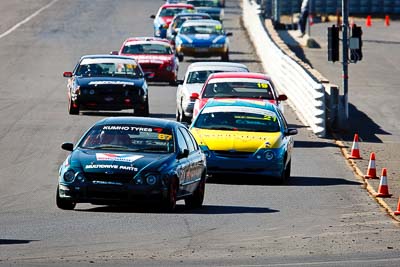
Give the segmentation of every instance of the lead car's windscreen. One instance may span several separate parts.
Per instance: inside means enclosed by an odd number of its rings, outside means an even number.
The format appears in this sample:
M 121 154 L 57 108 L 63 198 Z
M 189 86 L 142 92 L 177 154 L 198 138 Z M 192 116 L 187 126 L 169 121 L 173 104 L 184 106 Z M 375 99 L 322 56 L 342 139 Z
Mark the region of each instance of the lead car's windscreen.
M 157 153 L 174 153 L 174 138 L 171 129 L 141 125 L 100 125 L 92 128 L 85 136 L 78 145 L 78 147 L 87 149 L 114 150 L 129 151 L 136 152 L 134 151 Z

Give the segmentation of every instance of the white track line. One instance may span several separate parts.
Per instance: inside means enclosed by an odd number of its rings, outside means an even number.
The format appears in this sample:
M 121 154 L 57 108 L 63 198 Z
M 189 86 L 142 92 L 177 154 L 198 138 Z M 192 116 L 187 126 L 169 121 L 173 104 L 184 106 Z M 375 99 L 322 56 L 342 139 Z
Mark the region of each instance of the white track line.
M 59 0 L 53 0 L 48 4 L 44 6 L 29 16 L 23 20 L 16 24 L 8 30 L 0 35 L 0 39 L 8 35 L 18 28 L 22 25 L 26 23 L 32 19 L 44 10 L 48 8 L 54 4 L 54 3 L 58 1 Z

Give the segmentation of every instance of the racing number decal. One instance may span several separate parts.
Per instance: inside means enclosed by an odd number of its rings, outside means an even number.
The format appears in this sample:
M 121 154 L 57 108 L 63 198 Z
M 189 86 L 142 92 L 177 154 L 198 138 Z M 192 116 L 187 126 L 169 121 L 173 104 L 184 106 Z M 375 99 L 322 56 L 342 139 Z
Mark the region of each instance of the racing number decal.
M 265 115 L 264 115 L 263 119 L 266 120 L 271 121 L 271 120 L 275 122 L 277 119 L 275 116 Z
M 167 134 L 158 134 L 158 139 L 161 140 L 168 140 L 166 141 L 171 140 L 172 136 Z
M 269 87 L 268 84 L 264 83 L 257 83 L 258 88 L 268 89 L 267 88 Z

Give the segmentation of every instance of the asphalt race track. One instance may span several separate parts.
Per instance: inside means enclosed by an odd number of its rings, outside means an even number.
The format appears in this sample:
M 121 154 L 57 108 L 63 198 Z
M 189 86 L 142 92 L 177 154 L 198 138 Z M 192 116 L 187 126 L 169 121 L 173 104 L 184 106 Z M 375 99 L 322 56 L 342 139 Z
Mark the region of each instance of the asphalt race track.
M 207 184 L 204 208 L 188 211 L 180 201 L 175 214 L 157 212 L 148 207 L 131 207 L 95 206 L 79 203 L 75 211 L 63 211 L 56 208 L 55 201 L 58 167 L 68 154 L 59 147 L 62 142 L 71 141 L 76 142 L 80 135 L 95 122 L 107 116 L 130 116 L 132 111 L 114 112 L 85 112 L 78 116 L 67 115 L 66 79 L 61 76 L 64 71 L 71 71 L 80 56 L 86 54 L 108 53 L 119 48 L 123 40 L 129 36 L 149 36 L 153 34 L 151 16 L 164 1 L 158 0 L 89 0 L 62 1 L 58 0 L 16 0 L 0 2 L 0 213 L 0 266 L 22 265 L 39 266 L 91 265 L 104 266 L 266 266 L 400 266 L 400 239 L 399 228 L 366 192 L 360 180 L 356 179 L 333 140 L 316 138 L 296 117 L 294 112 L 286 105 L 285 112 L 290 125 L 299 129 L 299 135 L 295 136 L 295 150 L 292 162 L 292 178 L 287 185 L 280 186 L 252 177 L 222 177 Z M 231 61 L 247 64 L 252 71 L 263 71 L 240 24 L 240 0 L 227 0 L 224 25 L 233 35 L 231 39 Z M 150 112 L 152 117 L 175 119 L 175 88 L 165 84 L 150 84 Z M 199 59 L 186 58 L 179 68 L 181 79 L 188 64 Z

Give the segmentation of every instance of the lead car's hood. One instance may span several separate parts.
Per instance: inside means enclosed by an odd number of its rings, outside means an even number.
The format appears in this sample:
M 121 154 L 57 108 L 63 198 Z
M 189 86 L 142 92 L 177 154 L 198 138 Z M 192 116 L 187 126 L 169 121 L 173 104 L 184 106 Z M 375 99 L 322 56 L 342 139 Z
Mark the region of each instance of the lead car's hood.
M 102 150 L 95 150 L 77 149 L 72 153 L 70 161 L 72 166 L 80 167 L 85 173 L 103 172 L 122 173 L 130 172 L 134 174 L 140 171 L 147 170 L 156 170 L 164 163 L 171 158 L 173 154 L 140 153 L 119 152 L 110 152 Z

